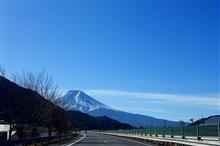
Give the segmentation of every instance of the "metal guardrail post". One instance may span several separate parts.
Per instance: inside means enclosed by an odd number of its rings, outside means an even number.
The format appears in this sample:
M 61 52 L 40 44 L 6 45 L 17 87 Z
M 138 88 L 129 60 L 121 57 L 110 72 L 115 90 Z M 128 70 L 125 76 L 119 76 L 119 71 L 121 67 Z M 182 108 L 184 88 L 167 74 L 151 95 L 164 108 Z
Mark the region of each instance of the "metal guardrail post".
M 175 137 L 173 135 L 173 128 L 171 128 L 171 138 Z
M 164 128 L 163 126 L 163 135 L 161 136 L 165 137 L 165 133 Z
M 220 123 L 218 123 L 218 131 L 219 141 L 220 139 Z
M 182 126 L 182 139 L 185 139 L 185 135 L 184 126 Z
M 200 131 L 199 124 L 197 126 L 197 140 L 201 140 L 200 133 L 199 135 Z

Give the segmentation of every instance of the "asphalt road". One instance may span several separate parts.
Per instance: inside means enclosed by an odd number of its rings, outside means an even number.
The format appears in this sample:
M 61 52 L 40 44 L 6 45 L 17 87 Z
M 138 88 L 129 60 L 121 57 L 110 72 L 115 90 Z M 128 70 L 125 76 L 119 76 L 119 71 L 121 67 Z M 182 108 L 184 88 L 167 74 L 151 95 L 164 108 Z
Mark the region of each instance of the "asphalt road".
M 87 133 L 85 138 L 81 141 L 77 143 L 74 145 L 72 146 L 149 146 L 151 145 L 143 144 L 142 143 L 127 139 L 123 138 L 121 138 L 113 136 L 105 135 L 102 134 L 90 133 L 91 132 Z

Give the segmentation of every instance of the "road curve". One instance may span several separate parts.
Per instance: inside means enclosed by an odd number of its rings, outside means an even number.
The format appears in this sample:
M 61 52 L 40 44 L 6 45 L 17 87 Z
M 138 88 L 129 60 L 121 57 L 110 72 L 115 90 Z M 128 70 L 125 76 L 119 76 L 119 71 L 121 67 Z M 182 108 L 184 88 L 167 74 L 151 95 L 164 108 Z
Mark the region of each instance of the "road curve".
M 150 145 L 139 143 L 141 142 L 137 142 L 129 139 L 121 138 L 113 136 L 106 135 L 94 133 L 88 132 L 90 133 L 87 133 L 85 138 L 79 142 L 73 145 L 74 146 L 150 146 Z

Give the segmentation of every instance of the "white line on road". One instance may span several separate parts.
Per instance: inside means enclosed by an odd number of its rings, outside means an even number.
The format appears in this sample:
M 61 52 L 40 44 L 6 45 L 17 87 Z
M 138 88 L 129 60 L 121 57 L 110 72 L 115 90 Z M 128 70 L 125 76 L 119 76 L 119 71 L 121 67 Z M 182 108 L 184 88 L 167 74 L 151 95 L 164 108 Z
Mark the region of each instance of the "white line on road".
M 113 136 L 118 138 L 121 139 L 132 142 L 138 144 L 147 146 L 151 146 L 151 145 L 146 143 L 140 142 L 136 140 L 130 139 L 129 138 L 121 137 Z
M 78 140 L 73 142 L 74 143 L 72 143 L 64 146 L 71 146 L 81 141 L 85 138 L 87 137 L 85 136 L 87 135 L 83 134 L 82 133 L 83 137 L 79 139 Z
M 140 144 L 146 146 L 150 146 L 150 144 L 148 144 L 141 142 L 131 139 L 123 137 L 119 137 L 114 135 L 102 133 L 103 132 L 92 132 L 95 133 L 105 135 L 107 135 L 115 138 L 122 139 L 126 141 L 132 142 L 138 144 Z

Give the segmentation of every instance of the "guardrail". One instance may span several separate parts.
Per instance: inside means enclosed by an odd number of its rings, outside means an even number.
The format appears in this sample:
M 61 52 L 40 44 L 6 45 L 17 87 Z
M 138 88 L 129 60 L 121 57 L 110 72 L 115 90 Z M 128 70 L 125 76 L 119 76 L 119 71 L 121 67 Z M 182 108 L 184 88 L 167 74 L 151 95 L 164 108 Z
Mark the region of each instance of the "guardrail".
M 197 138 L 197 140 L 200 140 L 208 138 L 214 138 L 218 140 L 220 140 L 220 123 L 218 124 L 213 124 L 201 125 L 191 126 L 173 127 L 155 128 L 136 129 L 126 130 L 121 130 L 107 131 L 107 132 L 119 134 L 135 135 L 148 136 L 152 136 L 156 137 L 160 136 L 165 137 L 170 137 L 172 138 L 177 137 L 181 137 L 182 139 L 189 138 Z
M 75 135 L 70 134 L 72 135 L 53 136 L 47 137 L 32 138 L 28 139 L 17 140 L 7 141 L 0 141 L 0 146 L 23 146 L 34 145 L 32 144 L 37 145 L 45 145 L 47 144 L 59 142 L 66 139 L 71 138 Z

